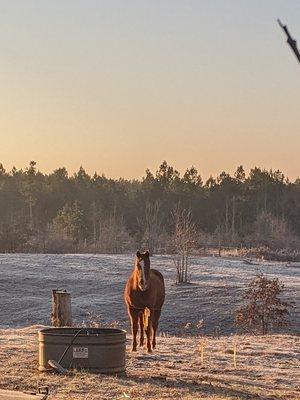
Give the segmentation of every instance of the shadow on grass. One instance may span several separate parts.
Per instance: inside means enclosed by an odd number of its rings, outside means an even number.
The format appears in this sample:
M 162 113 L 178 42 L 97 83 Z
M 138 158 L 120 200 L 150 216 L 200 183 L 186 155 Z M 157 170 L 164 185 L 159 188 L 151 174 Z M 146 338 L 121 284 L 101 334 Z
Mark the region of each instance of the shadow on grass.
M 120 377 L 122 381 L 136 385 L 141 384 L 148 384 L 152 386 L 156 386 L 158 388 L 167 388 L 187 391 L 191 394 L 195 394 L 199 395 L 201 394 L 219 396 L 223 399 L 235 399 L 252 400 L 261 399 L 267 400 L 273 398 L 269 396 L 263 396 L 254 394 L 246 389 L 242 390 L 226 387 L 226 383 L 219 381 L 215 381 L 214 384 L 207 382 L 200 382 L 192 380 L 173 379 L 163 375 L 145 377 L 141 377 L 131 374 Z

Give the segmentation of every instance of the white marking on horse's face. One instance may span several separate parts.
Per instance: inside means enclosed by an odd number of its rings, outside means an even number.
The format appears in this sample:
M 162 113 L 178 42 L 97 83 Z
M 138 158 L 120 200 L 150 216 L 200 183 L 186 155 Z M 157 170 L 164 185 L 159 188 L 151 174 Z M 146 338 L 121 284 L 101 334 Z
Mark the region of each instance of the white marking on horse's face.
M 147 281 L 146 283 L 145 269 L 145 265 L 144 260 L 141 260 L 139 263 L 139 264 L 141 268 L 141 273 L 142 277 L 141 281 L 143 282 L 143 285 L 140 281 L 140 284 L 139 285 L 141 290 L 143 291 L 147 290 L 148 286 Z
M 144 282 L 146 282 L 145 275 L 145 267 L 144 260 L 141 260 L 140 265 L 141 265 L 142 277 Z

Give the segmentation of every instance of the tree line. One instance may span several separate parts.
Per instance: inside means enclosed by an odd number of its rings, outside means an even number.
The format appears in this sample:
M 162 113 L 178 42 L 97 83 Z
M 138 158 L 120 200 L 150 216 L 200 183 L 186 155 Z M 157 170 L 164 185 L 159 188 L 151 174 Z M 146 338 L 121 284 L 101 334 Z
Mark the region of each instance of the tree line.
M 165 161 L 153 172 L 147 169 L 143 178 L 139 180 L 111 179 L 96 173 L 91 177 L 81 166 L 78 172 L 70 176 L 65 168 L 59 168 L 47 175 L 38 170 L 35 162 L 31 161 L 27 168 L 18 170 L 14 168 L 8 172 L 0 163 L 0 252 L 84 252 L 117 253 L 131 251 L 137 248 L 147 248 L 154 252 L 172 252 L 176 225 L 174 210 L 181 209 L 190 215 L 195 233 L 195 247 L 222 246 L 233 246 L 246 247 L 267 246 L 271 248 L 299 248 L 300 238 L 300 178 L 292 182 L 279 171 L 267 170 L 255 167 L 246 175 L 243 167 L 239 166 L 233 175 L 223 172 L 218 177 L 210 177 L 205 183 L 194 167 L 188 168 L 183 175 Z

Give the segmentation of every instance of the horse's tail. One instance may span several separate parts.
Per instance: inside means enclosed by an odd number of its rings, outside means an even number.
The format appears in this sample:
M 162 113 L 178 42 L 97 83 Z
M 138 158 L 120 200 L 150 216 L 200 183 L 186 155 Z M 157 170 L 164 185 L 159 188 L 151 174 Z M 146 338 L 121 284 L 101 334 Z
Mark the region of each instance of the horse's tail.
M 143 312 L 143 321 L 144 329 L 147 330 L 149 323 L 150 313 L 150 309 L 146 307 Z

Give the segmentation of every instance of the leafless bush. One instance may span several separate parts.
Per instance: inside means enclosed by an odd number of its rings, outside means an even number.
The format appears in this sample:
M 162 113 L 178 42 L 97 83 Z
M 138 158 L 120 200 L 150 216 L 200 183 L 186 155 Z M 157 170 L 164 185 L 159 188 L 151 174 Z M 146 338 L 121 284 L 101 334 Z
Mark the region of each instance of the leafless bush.
M 147 248 L 151 255 L 156 252 L 159 246 L 159 239 L 162 229 L 162 221 L 160 217 L 160 205 L 159 201 L 152 202 L 146 202 L 145 207 L 145 214 L 143 220 L 139 221 L 141 225 L 145 227 L 144 236 L 144 240 L 143 247 Z
M 188 274 L 188 268 L 189 256 L 192 250 L 196 245 L 197 231 L 195 225 L 192 220 L 192 215 L 190 210 L 182 209 L 179 204 L 174 210 L 172 214 L 174 221 L 174 233 L 172 238 L 175 252 L 174 258 L 173 258 L 176 269 L 176 283 L 184 283 L 188 282 L 189 275 Z
M 253 230 L 251 234 L 246 238 L 246 241 L 250 242 L 255 246 L 265 246 L 271 249 L 280 249 L 290 247 L 290 248 L 299 249 L 299 238 L 295 237 L 291 232 L 288 225 L 287 221 L 283 218 L 275 216 L 268 212 L 265 211 L 258 215 L 256 220 L 253 225 Z
M 133 244 L 133 240 L 130 236 L 126 229 L 123 216 L 118 216 L 115 209 L 114 212 L 102 217 L 99 222 L 99 231 L 98 238 L 96 244 L 96 248 L 97 252 L 108 253 L 121 253 L 129 249 L 134 248 Z
M 293 304 L 285 301 L 280 298 L 283 292 L 284 286 L 279 280 L 278 278 L 270 279 L 262 274 L 259 274 L 250 282 L 244 294 L 245 304 L 236 311 L 236 317 L 235 322 L 238 327 L 255 330 L 259 331 L 263 335 L 268 333 L 272 327 L 281 327 L 289 325 L 287 318 L 289 314 L 289 309 Z

